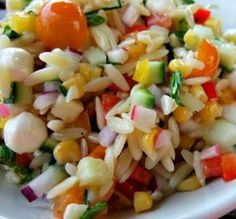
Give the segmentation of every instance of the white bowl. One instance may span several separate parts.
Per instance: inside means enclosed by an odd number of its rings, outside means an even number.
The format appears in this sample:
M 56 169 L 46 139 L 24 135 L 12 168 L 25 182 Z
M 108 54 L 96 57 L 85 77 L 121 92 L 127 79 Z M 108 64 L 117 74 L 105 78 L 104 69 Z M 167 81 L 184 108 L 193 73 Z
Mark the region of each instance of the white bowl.
M 215 219 L 220 217 L 235 209 L 236 209 L 236 180 L 225 184 L 222 180 L 216 180 L 205 187 L 194 192 L 182 193 L 177 193 L 159 204 L 157 209 L 140 215 L 135 215 L 130 211 L 123 211 L 115 213 L 112 217 L 114 219 L 123 218 L 130 219 L 128 218 L 137 219 L 154 219 L 152 218 L 167 219 Z M 0 175 L 0 219 L 48 219 L 52 218 L 48 203 L 37 201 L 31 204 L 28 203 L 20 194 L 19 190 L 15 186 L 10 184 L 5 180 L 3 175 Z M 224 29 L 232 28 L 236 28 L 235 0 L 203 0 L 204 4 L 209 3 L 219 4 L 220 8 L 213 13 L 220 15 L 224 20 Z

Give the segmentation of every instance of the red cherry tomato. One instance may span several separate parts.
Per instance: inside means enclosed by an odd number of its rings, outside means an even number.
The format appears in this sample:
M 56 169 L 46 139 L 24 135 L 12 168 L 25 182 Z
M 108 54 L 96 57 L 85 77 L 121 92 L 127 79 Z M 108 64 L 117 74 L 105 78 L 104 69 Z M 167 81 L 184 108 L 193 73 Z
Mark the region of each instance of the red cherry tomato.
M 16 161 L 15 159 L 16 164 L 20 165 L 21 166 L 28 167 L 30 164 L 32 160 L 32 154 L 25 153 L 23 154 L 16 154 Z
M 36 27 L 39 37 L 43 42 L 47 46 L 52 49 L 55 48 L 59 48 L 64 49 L 68 47 L 78 50 L 82 48 L 85 44 L 88 38 L 88 29 L 87 22 L 85 16 L 80 8 L 72 2 L 67 2 L 61 1 L 59 2 L 50 2 L 45 5 L 40 12 L 37 18 L 36 23 Z
M 208 98 L 210 101 L 214 101 L 218 99 L 218 95 L 216 89 L 215 83 L 212 81 L 208 81 L 210 82 L 207 82 L 203 84 L 202 85 L 203 88 L 208 97 Z
M 150 172 L 149 172 L 144 168 L 140 166 L 137 166 L 137 167 L 130 177 L 130 179 L 142 185 L 147 186 L 150 182 L 152 176 Z
M 144 25 L 135 25 L 131 27 L 127 27 L 126 31 L 127 33 L 128 34 L 136 32 L 139 32 L 144 31 L 148 29 L 148 27 Z
M 216 158 L 206 159 L 202 160 L 203 171 L 206 178 L 214 177 L 218 177 L 222 175 L 221 158 L 222 157 L 214 157 Z
M 103 109 L 105 112 L 106 113 L 116 104 L 120 101 L 120 98 L 112 94 L 103 94 L 102 97 L 102 103 Z
M 211 13 L 211 11 L 203 8 L 199 8 L 194 14 L 194 18 L 196 22 L 196 23 L 200 24 L 204 24 L 206 20 L 210 17 Z
M 223 177 L 225 181 L 229 181 L 235 179 L 236 179 L 236 154 L 232 153 L 228 153 L 230 154 L 224 154 L 222 157 L 222 165 Z

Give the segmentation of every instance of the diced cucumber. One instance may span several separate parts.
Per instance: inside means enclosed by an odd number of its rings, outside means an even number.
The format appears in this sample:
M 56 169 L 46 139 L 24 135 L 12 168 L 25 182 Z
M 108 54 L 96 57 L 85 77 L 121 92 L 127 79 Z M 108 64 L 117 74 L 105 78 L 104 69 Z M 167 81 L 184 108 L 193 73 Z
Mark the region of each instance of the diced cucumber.
M 49 137 L 41 147 L 41 149 L 46 151 L 49 152 L 53 152 L 54 149 L 58 143 L 58 142 L 50 138 Z
M 16 99 L 15 98 L 16 103 L 23 104 L 31 104 L 32 102 L 32 87 L 28 86 L 25 86 L 23 82 L 17 82 L 16 85 L 15 97 Z
M 4 103 L 11 104 L 17 103 L 22 104 L 31 104 L 32 102 L 32 87 L 24 85 L 24 83 L 22 82 L 15 82 L 10 86 L 12 86 L 12 90 L 11 95 L 8 99 L 4 99 Z
M 133 92 L 132 91 L 131 100 L 131 104 L 134 105 L 139 105 L 150 108 L 153 108 L 154 103 L 154 99 L 155 99 L 151 92 L 147 89 L 142 87 L 138 89 Z
M 106 63 L 106 59 L 107 59 L 106 55 L 101 49 L 97 48 L 90 48 L 90 49 L 84 52 L 85 59 L 91 64 L 95 65 L 104 64 Z
M 155 84 L 159 84 L 164 82 L 165 78 L 165 63 L 160 61 L 152 61 L 151 63 L 150 61 L 149 77 L 150 84 L 154 83 Z
M 106 5 L 106 7 L 95 10 L 88 12 L 84 13 L 87 15 L 93 14 L 96 13 L 100 10 L 109 11 L 109 10 L 113 10 L 117 9 L 122 8 L 122 4 L 121 0 L 110 0 Z
M 199 44 L 203 38 L 210 39 L 212 39 L 214 35 L 214 34 L 211 28 L 200 25 L 195 25 L 193 29 L 189 29 L 184 36 L 185 47 L 189 49 L 196 50 L 198 48 Z
M 236 46 L 233 44 L 217 38 L 218 39 L 211 40 L 218 49 L 220 57 L 220 64 L 224 70 L 229 71 L 227 72 L 232 72 L 234 67 L 234 64 L 236 64 Z

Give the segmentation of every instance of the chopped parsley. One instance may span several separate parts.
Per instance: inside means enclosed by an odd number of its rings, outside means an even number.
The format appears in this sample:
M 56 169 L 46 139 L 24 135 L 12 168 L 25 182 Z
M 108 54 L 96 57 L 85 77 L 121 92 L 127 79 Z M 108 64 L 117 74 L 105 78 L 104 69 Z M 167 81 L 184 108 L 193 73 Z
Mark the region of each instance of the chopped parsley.
M 194 4 L 196 2 L 193 0 L 183 0 L 183 3 L 186 4 Z
M 171 97 L 175 100 L 178 105 L 182 105 L 180 97 L 180 89 L 183 83 L 183 77 L 182 77 L 180 72 L 178 71 L 177 71 L 173 73 L 171 78 L 170 83 Z
M 97 26 L 103 24 L 105 21 L 105 19 L 101 16 L 97 14 L 88 14 L 90 15 L 86 15 L 87 21 L 89 26 Z
M 22 35 L 18 33 L 12 29 L 11 28 L 9 25 L 7 25 L 4 27 L 3 34 L 6 34 L 4 35 L 8 36 L 9 39 L 13 40 L 18 38 Z
M 88 208 L 84 214 L 79 218 L 82 219 L 91 219 L 95 218 L 95 216 L 103 210 L 108 207 L 108 206 L 107 202 L 103 201 L 102 201 L 98 203 L 93 206 Z

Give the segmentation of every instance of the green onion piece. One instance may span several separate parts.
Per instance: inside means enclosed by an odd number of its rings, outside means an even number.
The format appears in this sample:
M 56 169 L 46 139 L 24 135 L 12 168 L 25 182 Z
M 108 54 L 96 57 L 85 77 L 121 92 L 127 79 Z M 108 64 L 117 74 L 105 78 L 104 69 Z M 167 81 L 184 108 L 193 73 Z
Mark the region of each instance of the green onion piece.
M 59 91 L 64 95 L 62 96 L 67 96 L 67 92 L 68 92 L 66 88 L 62 85 L 59 87 Z
M 189 26 L 185 19 L 184 19 L 180 21 L 179 24 L 178 31 L 175 32 L 175 35 L 181 38 L 183 38 L 185 34 L 189 29 Z
M 6 145 L 2 144 L 0 146 L 0 163 L 8 165 L 9 164 L 10 164 L 15 161 L 15 153 L 10 150 Z
M 86 15 L 87 21 L 90 27 L 91 26 L 97 26 L 103 24 L 105 21 L 105 19 L 101 16 L 97 14 L 89 14 L 91 15 Z
M 186 4 L 194 4 L 196 2 L 193 0 L 183 0 L 183 3 Z
M 12 28 L 8 25 L 7 25 L 4 27 L 3 34 L 4 34 L 8 36 L 8 38 L 12 40 L 20 37 L 22 35 L 11 29 Z
M 98 203 L 92 207 L 89 207 L 85 213 L 79 218 L 81 219 L 91 219 L 95 218 L 96 215 L 104 209 L 107 208 L 108 204 L 104 201 L 102 201 Z
M 178 105 L 182 105 L 180 97 L 180 89 L 183 83 L 183 78 L 180 72 L 178 71 L 177 71 L 173 73 L 171 78 L 170 83 L 171 97 L 175 100 Z

